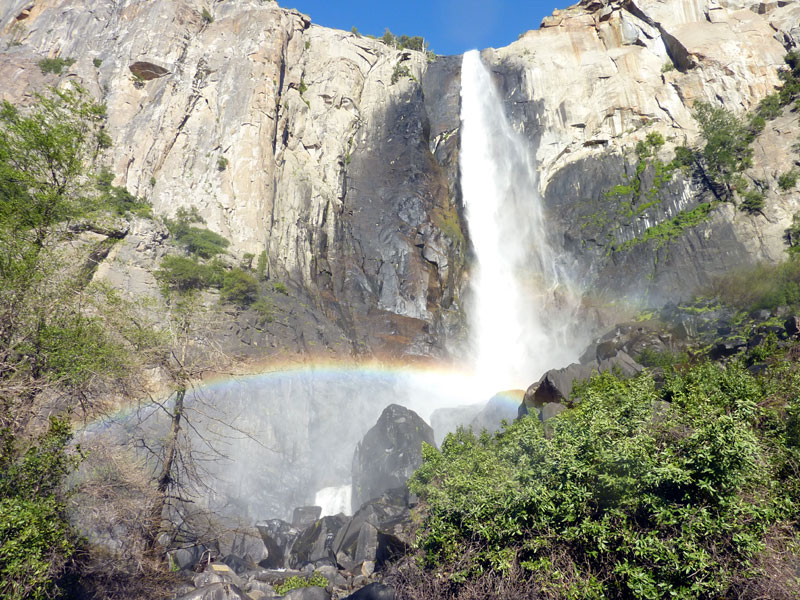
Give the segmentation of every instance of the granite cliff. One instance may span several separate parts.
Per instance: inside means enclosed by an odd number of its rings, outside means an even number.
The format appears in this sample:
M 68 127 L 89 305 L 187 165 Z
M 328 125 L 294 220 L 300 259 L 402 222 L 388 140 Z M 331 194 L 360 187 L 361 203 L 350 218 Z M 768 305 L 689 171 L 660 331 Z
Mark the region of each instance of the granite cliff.
M 74 79 L 109 106 L 107 129 L 115 144 L 107 157 L 119 184 L 150 200 L 157 215 L 172 216 L 179 207 L 196 206 L 212 230 L 230 238 L 232 255 L 267 253 L 267 277 L 288 283 L 295 297 L 278 308 L 286 314 L 279 325 L 256 331 L 247 316 L 233 313 L 224 334 L 252 355 L 283 348 L 308 353 L 443 356 L 456 351 L 464 333 L 469 233 L 462 223 L 458 177 L 459 59 L 395 49 L 375 40 L 317 26 L 305 15 L 262 1 L 140 1 L 12 0 L 0 15 L 0 98 L 14 102 L 29 102 L 34 91 Z M 734 265 L 783 259 L 784 233 L 799 205 L 796 192 L 778 192 L 775 178 L 793 165 L 795 114 L 787 110 L 757 139 L 754 165 L 747 175 L 768 191 L 763 211 L 748 215 L 727 204 L 718 205 L 703 222 L 667 240 L 646 238 L 646 230 L 702 203 L 710 192 L 694 179 L 678 176 L 658 191 L 656 203 L 630 216 L 614 211 L 604 193 L 634 168 L 633 147 L 649 133 L 660 132 L 667 141 L 664 151 L 698 139 L 691 108 L 697 100 L 713 101 L 739 113 L 750 109 L 777 87 L 784 54 L 800 42 L 799 2 L 587 0 L 554 15 L 507 47 L 483 51 L 514 123 L 536 148 L 541 188 L 556 244 L 564 249 L 585 289 L 604 298 L 657 304 L 684 296 Z M 138 222 L 108 256 L 98 275 L 136 294 L 155 291 L 152 272 L 164 251 L 164 228 Z M 60 74 L 44 74 L 36 64 L 47 56 L 74 59 Z

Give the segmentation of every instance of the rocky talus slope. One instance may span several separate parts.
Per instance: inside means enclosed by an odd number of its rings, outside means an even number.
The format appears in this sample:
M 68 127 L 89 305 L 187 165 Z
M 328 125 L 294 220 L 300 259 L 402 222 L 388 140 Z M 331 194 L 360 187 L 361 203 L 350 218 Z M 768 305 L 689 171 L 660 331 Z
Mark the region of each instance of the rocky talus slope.
M 464 331 L 469 233 L 461 220 L 458 172 L 460 59 L 391 48 L 376 40 L 315 26 L 306 15 L 258 0 L 215 2 L 207 6 L 197 0 L 151 1 L 12 0 L 0 13 L 0 97 L 25 103 L 37 89 L 74 79 L 109 106 L 108 131 L 115 145 L 107 157 L 120 184 L 151 201 L 158 215 L 170 216 L 180 207 L 196 206 L 211 228 L 231 239 L 233 255 L 267 253 L 269 277 L 288 282 L 302 302 L 288 302 L 282 331 L 254 331 L 250 322 L 232 314 L 228 337 L 245 340 L 251 354 L 285 345 L 305 353 L 380 353 L 403 356 L 443 356 L 457 348 Z M 507 113 L 536 149 L 542 194 L 552 225 L 553 240 L 591 295 L 656 304 L 684 296 L 734 265 L 783 259 L 784 233 L 799 205 L 796 192 L 779 192 L 775 178 L 793 166 L 796 114 L 787 110 L 756 139 L 754 165 L 746 175 L 767 193 L 763 211 L 747 215 L 728 203 L 716 206 L 705 221 L 662 238 L 648 238 L 647 230 L 707 201 L 710 193 L 699 181 L 678 175 L 658 190 L 654 203 L 623 212 L 604 194 L 635 168 L 634 146 L 652 131 L 666 138 L 665 157 L 675 145 L 696 143 L 698 134 L 691 108 L 701 99 L 743 113 L 777 88 L 784 54 L 800 42 L 800 2 L 586 0 L 557 13 L 507 47 L 482 52 L 506 101 Z M 168 238 L 144 224 L 113 250 L 99 274 L 136 293 L 154 293 L 152 273 Z M 75 59 L 60 75 L 42 73 L 36 63 L 47 56 Z

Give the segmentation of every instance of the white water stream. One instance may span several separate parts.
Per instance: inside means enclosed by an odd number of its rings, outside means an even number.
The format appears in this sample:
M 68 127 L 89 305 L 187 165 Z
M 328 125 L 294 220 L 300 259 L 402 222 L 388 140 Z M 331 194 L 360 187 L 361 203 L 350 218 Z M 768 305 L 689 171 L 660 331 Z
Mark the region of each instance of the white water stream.
M 577 304 L 566 276 L 549 244 L 533 154 L 526 139 L 513 129 L 504 112 L 504 103 L 477 51 L 464 54 L 461 77 L 461 137 L 460 160 L 461 184 L 469 234 L 478 261 L 470 278 L 474 303 L 470 311 L 473 357 L 481 391 L 486 398 L 503 389 L 526 388 L 548 369 L 564 366 L 576 360 L 581 343 L 567 334 L 574 320 Z

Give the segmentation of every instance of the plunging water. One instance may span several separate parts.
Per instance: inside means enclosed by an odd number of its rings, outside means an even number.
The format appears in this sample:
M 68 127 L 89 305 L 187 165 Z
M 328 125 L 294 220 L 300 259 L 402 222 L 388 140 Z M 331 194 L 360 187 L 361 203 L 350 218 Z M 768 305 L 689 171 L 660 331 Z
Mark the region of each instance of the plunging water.
M 547 369 L 568 364 L 576 359 L 578 344 L 571 342 L 567 333 L 574 311 L 566 280 L 550 246 L 544 221 L 534 160 L 527 141 L 512 128 L 504 112 L 504 104 L 477 50 L 464 54 L 461 78 L 461 137 L 460 158 L 461 184 L 469 234 L 477 259 L 471 282 L 474 304 L 470 313 L 471 336 L 476 370 L 484 396 L 509 387 L 525 388 Z
M 574 307 L 565 291 L 568 287 L 546 233 L 533 158 L 526 140 L 513 130 L 504 113 L 503 103 L 476 51 L 465 54 L 462 72 L 461 181 L 469 233 L 477 258 L 471 278 L 474 302 L 469 308 L 476 377 L 460 372 L 427 372 L 408 365 L 380 366 L 348 365 L 276 371 L 202 386 L 186 397 L 186 410 L 195 412 L 189 445 L 209 458 L 203 466 L 203 485 L 192 502 L 245 525 L 261 518 L 290 517 L 293 506 L 317 503 L 327 515 L 350 509 L 351 462 L 355 446 L 389 403 L 402 403 L 439 428 L 437 438 L 460 423 L 468 425 L 474 417 L 482 427 L 480 406 L 471 406 L 431 419 L 434 408 L 481 404 L 503 389 L 528 387 L 544 370 L 571 362 L 577 353 L 566 334 Z M 147 434 L 155 441 L 163 439 L 170 424 L 165 412 L 152 406 L 89 429 L 132 443 Z M 498 419 L 514 417 L 520 397 L 497 395 L 491 413 Z

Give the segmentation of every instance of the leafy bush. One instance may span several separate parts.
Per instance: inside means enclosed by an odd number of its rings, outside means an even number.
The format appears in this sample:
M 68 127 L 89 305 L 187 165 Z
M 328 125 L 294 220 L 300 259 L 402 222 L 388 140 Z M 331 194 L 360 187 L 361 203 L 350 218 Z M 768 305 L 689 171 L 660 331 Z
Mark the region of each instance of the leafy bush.
M 152 206 L 144 199 L 138 198 L 129 192 L 126 188 L 112 185 L 113 177 L 113 173 L 107 169 L 102 169 L 97 177 L 97 186 L 101 193 L 100 203 L 103 208 L 121 216 L 129 213 L 138 216 L 148 218 L 152 218 Z
M 413 78 L 412 74 L 407 66 L 398 63 L 394 68 L 391 78 L 391 84 L 393 85 L 398 82 L 401 78 L 406 77 Z
M 756 190 L 750 190 L 744 193 L 742 201 L 739 208 L 743 211 L 752 214 L 759 212 L 761 212 L 765 204 L 764 194 Z
M 192 223 L 204 223 L 195 206 L 189 210 L 182 208 L 177 211 L 175 220 L 167 220 L 166 223 L 175 240 L 186 249 L 188 253 L 197 255 L 202 258 L 211 258 L 217 255 L 224 253 L 230 242 L 222 236 L 207 229 L 193 226 Z
M 63 480 L 77 465 L 80 455 L 69 450 L 71 435 L 69 424 L 64 420 L 51 418 L 49 430 L 20 456 L 14 447 L 18 442 L 5 429 L 0 436 L 0 551 L 0 596 L 9 600 L 43 600 L 52 597 L 57 590 L 58 579 L 77 547 L 77 539 L 70 528 L 59 493 Z
M 70 66 L 76 62 L 73 58 L 64 59 L 59 57 L 47 58 L 40 60 L 37 64 L 43 74 L 53 73 L 54 74 L 61 74 L 63 68 Z
M 742 119 L 722 107 L 714 107 L 704 102 L 698 102 L 693 115 L 700 126 L 702 137 L 705 143 L 700 153 L 707 174 L 715 182 L 725 186 L 727 195 L 731 195 L 730 184 L 735 177 L 752 165 L 753 150 L 750 146 L 753 136 Z
M 94 58 L 93 61 L 93 65 L 97 68 L 99 68 L 102 64 L 102 59 L 98 58 Z
M 792 255 L 788 260 L 778 265 L 764 264 L 731 272 L 715 280 L 706 291 L 707 296 L 723 299 L 727 304 L 743 310 L 772 309 L 785 305 L 792 306 L 800 305 L 800 261 Z
M 767 96 L 760 101 L 756 109 L 756 114 L 767 120 L 772 120 L 780 116 L 781 112 L 781 100 L 778 93 L 774 93 Z
M 797 183 L 798 177 L 800 177 L 800 173 L 795 169 L 791 169 L 791 170 L 782 174 L 778 178 L 778 184 L 779 188 L 783 191 L 787 191 L 795 187 Z
M 254 302 L 250 308 L 256 312 L 257 318 L 257 324 L 260 326 L 273 322 L 274 318 L 274 313 L 272 304 L 264 298 L 260 298 Z
M 228 159 L 224 157 L 219 157 L 217 163 L 217 169 L 221 172 L 226 170 L 229 163 Z
M 606 372 L 576 390 L 582 402 L 548 423 L 548 436 L 537 418 L 524 418 L 493 437 L 460 431 L 445 438 L 441 452 L 426 444 L 423 449 L 424 463 L 410 481 L 410 487 L 423 501 L 417 543 L 421 564 L 457 586 L 491 574 L 504 575 L 521 570 L 545 598 L 700 598 L 741 597 L 736 591 L 754 578 L 766 578 L 765 553 L 774 530 L 796 537 L 793 521 L 800 507 L 797 496 L 782 482 L 797 465 L 792 451 L 783 445 L 785 420 L 773 420 L 774 430 L 760 430 L 757 423 L 771 415 L 760 403 L 773 392 L 737 363 L 722 369 L 708 363 L 669 377 L 660 391 L 648 374 L 625 381 Z
M 234 268 L 224 273 L 222 282 L 221 295 L 221 300 L 243 308 L 255 302 L 258 294 L 258 284 L 256 278 L 246 271 L 240 268 Z
M 203 20 L 206 24 L 209 24 L 214 22 L 214 18 L 213 16 L 208 9 L 204 7 L 201 12 L 201 16 Z
M 288 290 L 285 284 L 281 282 L 278 281 L 273 284 L 273 290 L 278 293 L 285 295 L 288 295 Z
M 275 591 L 280 595 L 284 595 L 293 589 L 308 587 L 328 587 L 328 580 L 322 575 L 318 573 L 314 573 L 310 578 L 296 576 L 292 576 L 288 578 L 282 583 L 275 587 Z
M 168 288 L 183 292 L 205 288 L 212 284 L 212 278 L 213 274 L 209 266 L 199 263 L 195 258 L 169 255 L 163 258 L 159 268 L 155 273 L 157 279 Z

